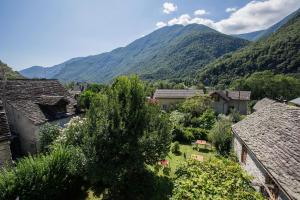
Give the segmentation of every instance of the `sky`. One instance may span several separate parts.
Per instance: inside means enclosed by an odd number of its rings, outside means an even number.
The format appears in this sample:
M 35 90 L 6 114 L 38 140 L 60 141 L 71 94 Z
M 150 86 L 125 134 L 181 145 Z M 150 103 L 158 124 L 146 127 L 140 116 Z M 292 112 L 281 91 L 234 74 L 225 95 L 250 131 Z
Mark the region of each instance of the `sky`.
M 75 57 L 79 57 L 103 53 L 128 44 L 136 39 L 144 36 L 159 28 L 176 24 L 186 25 L 193 23 L 203 24 L 227 34 L 240 34 L 265 29 L 277 22 L 300 7 L 300 0 L 181 0 L 47 0 L 0 0 L 0 59 L 16 70 L 27 68 L 35 65 L 49 67 Z

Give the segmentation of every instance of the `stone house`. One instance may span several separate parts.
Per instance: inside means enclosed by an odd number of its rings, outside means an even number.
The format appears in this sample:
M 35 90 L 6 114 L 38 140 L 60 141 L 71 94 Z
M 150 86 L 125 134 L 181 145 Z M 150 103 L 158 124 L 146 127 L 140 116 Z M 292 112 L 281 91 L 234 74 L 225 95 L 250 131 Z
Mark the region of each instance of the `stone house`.
M 251 92 L 249 91 L 215 91 L 208 94 L 212 97 L 213 101 L 213 107 L 215 111 L 219 114 L 227 114 L 229 113 L 231 109 L 233 109 L 237 110 L 240 114 L 244 115 L 248 114 L 248 103 L 250 100 Z
M 276 103 L 276 101 L 268 98 L 264 98 L 260 100 L 253 106 L 253 110 L 254 112 L 257 111 L 261 110 L 267 107 L 272 105 L 272 104 Z
M 8 123 L 6 114 L 3 107 L 2 101 L 0 99 L 0 167 L 6 164 L 11 164 L 12 160 L 11 152 L 10 147 L 10 142 L 11 136 Z
M 187 89 L 157 89 L 154 94 L 153 97 L 153 99 L 157 100 L 160 105 L 161 105 L 163 109 L 166 109 L 172 105 L 183 102 L 188 98 L 189 98 L 199 95 L 197 96 L 202 95 L 204 94 L 203 90 Z
M 41 126 L 47 122 L 59 124 L 61 126 L 68 122 L 72 116 L 76 115 L 76 101 L 57 80 L 27 79 L 22 80 L 14 80 L 0 81 L 0 93 L 2 96 L 11 132 L 17 137 L 21 148 L 21 153 L 26 154 L 30 153 L 33 154 L 38 151 L 38 140 L 39 138 L 38 133 Z
M 248 173 L 254 177 L 253 184 L 257 190 L 261 191 L 268 199 L 293 200 L 297 199 L 300 200 L 300 108 L 295 106 L 291 106 L 281 103 L 274 102 L 267 106 L 249 115 L 243 120 L 232 126 L 232 131 L 234 138 L 233 145 L 239 161 L 241 165 Z

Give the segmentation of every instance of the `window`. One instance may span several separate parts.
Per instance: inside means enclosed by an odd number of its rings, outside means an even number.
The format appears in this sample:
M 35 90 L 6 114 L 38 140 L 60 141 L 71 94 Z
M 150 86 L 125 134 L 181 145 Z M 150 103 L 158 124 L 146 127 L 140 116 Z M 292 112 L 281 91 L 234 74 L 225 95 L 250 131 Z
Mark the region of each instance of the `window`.
M 268 188 L 269 192 L 268 190 L 269 194 L 266 196 L 269 197 L 269 199 L 278 199 L 279 189 L 275 182 L 273 180 L 269 175 L 266 175 L 265 179 L 265 183 Z
M 247 150 L 245 145 L 243 143 L 242 147 L 241 158 L 241 162 L 245 164 L 246 162 L 247 154 Z

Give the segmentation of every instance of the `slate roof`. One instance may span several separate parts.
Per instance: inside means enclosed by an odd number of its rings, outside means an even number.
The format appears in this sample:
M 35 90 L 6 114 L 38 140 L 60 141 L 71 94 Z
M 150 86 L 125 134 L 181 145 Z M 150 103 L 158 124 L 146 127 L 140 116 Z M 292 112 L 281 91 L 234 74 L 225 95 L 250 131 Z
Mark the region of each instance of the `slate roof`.
M 297 106 L 300 106 L 300 97 L 295 99 L 294 99 L 289 102 Z
M 176 98 L 183 99 L 193 97 L 198 95 L 202 95 L 204 94 L 203 90 L 185 89 L 157 89 L 154 94 L 153 97 L 154 98 L 163 98 L 172 99 Z
M 36 125 L 37 125 L 50 121 L 38 106 L 42 104 L 45 105 L 54 105 L 63 100 L 68 102 L 67 109 L 67 115 L 71 116 L 71 115 L 75 114 L 75 110 L 76 101 L 68 92 L 57 80 L 35 79 L 22 79 L 18 80 L 14 80 L 0 81 L 0 92 L 5 98 L 7 103 L 24 114 L 28 118 Z
M 9 127 L 6 114 L 3 108 L 2 102 L 0 99 L 0 141 L 6 140 L 10 138 L 10 136 L 11 136 Z
M 216 94 L 220 95 L 223 99 L 227 101 L 232 100 L 243 100 L 248 101 L 250 100 L 251 92 L 252 91 L 213 91 L 215 92 L 211 92 L 210 95 Z
M 272 105 L 272 104 L 276 103 L 276 101 L 268 98 L 264 98 L 260 100 L 254 105 L 254 108 L 253 106 L 254 111 L 258 111 L 263 109 L 267 107 Z
M 239 136 L 244 142 L 250 151 L 252 151 L 256 157 L 264 167 L 285 191 L 294 199 L 300 199 L 300 108 L 295 106 L 291 106 L 277 102 L 263 109 L 255 112 L 248 116 L 243 120 L 232 126 L 233 132 Z

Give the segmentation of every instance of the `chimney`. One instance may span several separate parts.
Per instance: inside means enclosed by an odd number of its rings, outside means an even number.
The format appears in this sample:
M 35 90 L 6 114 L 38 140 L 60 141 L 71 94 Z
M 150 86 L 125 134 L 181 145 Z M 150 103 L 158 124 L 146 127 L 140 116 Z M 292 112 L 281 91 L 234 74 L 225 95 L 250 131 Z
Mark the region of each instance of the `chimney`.
M 226 91 L 226 97 L 228 97 L 228 91 L 226 89 L 225 93 Z

